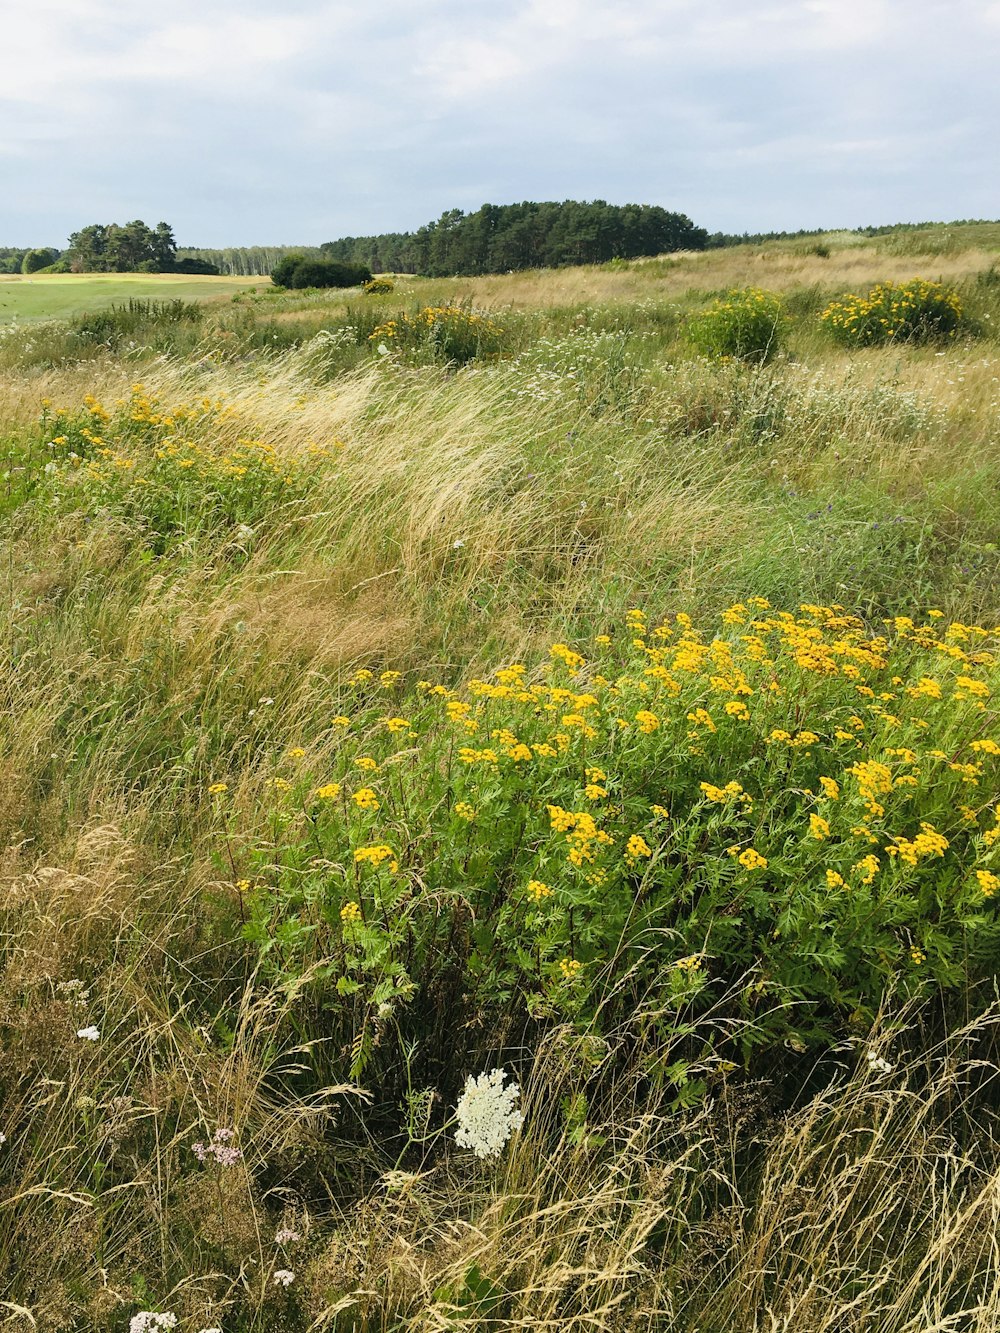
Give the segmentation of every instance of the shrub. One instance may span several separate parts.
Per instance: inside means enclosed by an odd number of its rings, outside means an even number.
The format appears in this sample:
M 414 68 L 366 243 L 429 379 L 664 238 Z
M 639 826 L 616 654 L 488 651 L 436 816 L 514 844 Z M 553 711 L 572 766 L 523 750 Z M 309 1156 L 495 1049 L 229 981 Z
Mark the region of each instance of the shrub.
M 302 741 L 330 761 L 318 774 L 303 768 L 304 747 L 278 755 L 263 775 L 252 824 L 241 828 L 221 795 L 219 865 L 237 880 L 264 966 L 286 982 L 316 979 L 333 1049 L 350 1051 L 353 1078 L 372 1060 L 391 1078 L 390 1028 L 460 1068 L 478 1041 L 485 1051 L 528 1012 L 536 1020 L 611 1023 L 644 1003 L 665 1015 L 723 1005 L 740 1035 L 727 1056 L 750 1059 L 751 1051 L 830 1044 L 871 1023 L 888 996 L 919 998 L 965 984 L 995 956 L 1000 882 L 1000 828 L 994 810 L 1000 752 L 984 702 L 1000 684 L 989 633 L 974 627 L 899 617 L 880 635 L 836 607 L 806 606 L 793 616 L 754 598 L 725 612 L 720 632 L 701 633 L 684 614 L 649 627 L 641 611 L 631 611 L 617 643 L 601 635 L 591 662 L 565 644 L 553 644 L 548 666 L 509 665 L 457 692 L 426 682 L 400 696 L 398 673 L 357 672 L 328 732 Z
M 414 314 L 405 313 L 377 325 L 368 336 L 369 343 L 380 353 L 396 349 L 410 355 L 427 354 L 434 359 L 463 365 L 474 358 L 489 358 L 498 356 L 503 349 L 504 329 L 487 313 L 454 305 L 423 307 Z
M 287 256 L 276 265 L 271 275 L 273 283 L 291 289 L 316 288 L 343 288 L 361 285 L 372 279 L 371 270 L 363 265 L 291 255 Z
M 785 329 L 785 319 L 780 300 L 775 294 L 754 288 L 733 289 L 702 313 L 694 317 L 689 326 L 689 337 L 700 354 L 714 358 L 728 358 L 756 363 L 765 363 L 778 352 Z
M 362 289 L 365 294 L 376 295 L 392 293 L 395 289 L 395 284 L 391 279 L 383 277 L 375 277 L 364 283 Z
M 820 319 L 838 342 L 851 347 L 875 346 L 893 342 L 917 342 L 955 336 L 962 322 L 961 304 L 956 293 L 939 283 L 917 278 L 903 284 L 881 283 L 872 288 L 866 296 L 851 295 L 832 303 L 822 312 Z

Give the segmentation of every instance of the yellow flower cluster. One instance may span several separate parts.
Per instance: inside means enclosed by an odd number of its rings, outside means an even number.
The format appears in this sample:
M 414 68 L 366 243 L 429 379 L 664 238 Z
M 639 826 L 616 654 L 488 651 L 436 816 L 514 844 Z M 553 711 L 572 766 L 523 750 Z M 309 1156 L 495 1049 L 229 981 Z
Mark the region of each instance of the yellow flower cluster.
M 955 336 L 963 313 L 958 295 L 937 283 L 917 278 L 904 284 L 881 283 L 873 287 L 865 297 L 855 295 L 833 302 L 821 313 L 820 320 L 842 341 L 858 347 L 943 334 Z

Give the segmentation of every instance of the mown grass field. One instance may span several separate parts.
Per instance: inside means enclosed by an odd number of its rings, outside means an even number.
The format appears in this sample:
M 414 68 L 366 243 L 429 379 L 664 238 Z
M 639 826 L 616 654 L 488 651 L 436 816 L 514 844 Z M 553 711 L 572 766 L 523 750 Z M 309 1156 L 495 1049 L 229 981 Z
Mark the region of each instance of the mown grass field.
M 787 243 L 596 268 L 447 282 L 400 278 L 388 294 L 240 292 L 218 302 L 89 311 L 0 331 L 2 609 L 0 688 L 0 1301 L 11 1329 L 386 1333 L 501 1329 L 679 1333 L 992 1333 L 1000 1322 L 1000 1143 L 996 985 L 1000 891 L 1000 334 L 1000 236 L 985 228 Z M 957 292 L 964 318 L 955 338 L 850 351 L 831 340 L 818 317 L 830 300 L 919 274 Z M 780 349 L 765 365 L 695 356 L 689 325 L 721 292 L 748 284 L 780 293 L 788 323 Z M 468 1078 L 501 1066 L 519 1085 L 520 1126 L 483 1157 L 456 1111 Z
M 0 324 L 13 320 L 26 321 L 67 318 L 85 311 L 97 310 L 133 299 L 175 300 L 208 300 L 225 297 L 254 285 L 252 280 L 216 277 L 133 274 L 45 274 L 32 276 L 0 275 Z

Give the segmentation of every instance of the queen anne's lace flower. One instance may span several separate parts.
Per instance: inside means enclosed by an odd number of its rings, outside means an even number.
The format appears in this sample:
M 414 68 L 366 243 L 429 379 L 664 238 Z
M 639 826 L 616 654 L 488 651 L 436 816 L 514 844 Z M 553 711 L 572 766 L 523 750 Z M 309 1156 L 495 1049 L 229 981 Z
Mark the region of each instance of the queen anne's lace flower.
M 279 1269 L 274 1272 L 273 1277 L 273 1284 L 287 1288 L 294 1282 L 294 1272 L 286 1269 Z
M 503 1087 L 506 1072 L 502 1067 L 475 1077 L 469 1076 L 456 1108 L 456 1116 L 459 1126 L 456 1136 L 457 1145 L 471 1149 L 478 1158 L 487 1158 L 499 1154 L 511 1136 L 523 1123 L 523 1114 L 514 1107 L 521 1091 L 515 1081 Z
M 172 1330 L 178 1327 L 178 1317 L 170 1312 L 161 1312 L 141 1311 L 131 1318 L 129 1329 L 129 1333 L 161 1333 L 161 1331 Z

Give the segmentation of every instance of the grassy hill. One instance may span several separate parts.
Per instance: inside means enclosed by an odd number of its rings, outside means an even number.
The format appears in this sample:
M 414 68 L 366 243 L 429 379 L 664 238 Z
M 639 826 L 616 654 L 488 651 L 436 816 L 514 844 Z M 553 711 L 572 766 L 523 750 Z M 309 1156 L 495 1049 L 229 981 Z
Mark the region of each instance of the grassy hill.
M 229 300 L 98 310 L 91 303 L 0 334 L 0 525 L 5 591 L 0 608 L 0 1034 L 0 1293 L 12 1327 L 111 1333 L 137 1328 L 264 1330 L 649 1329 L 675 1333 L 992 1330 L 1000 1323 L 996 967 L 1000 894 L 1000 506 L 1000 236 L 991 225 L 869 238 L 840 234 L 591 268 L 447 281 L 403 277 L 385 294 L 236 292 L 216 279 L 180 280 Z M 945 282 L 963 308 L 957 336 L 855 349 L 834 342 L 818 317 L 831 300 L 916 276 Z M 746 285 L 780 294 L 785 320 L 765 362 L 695 355 L 691 331 L 720 294 Z M 505 1099 L 466 1080 L 499 1068 L 520 1086 Z

